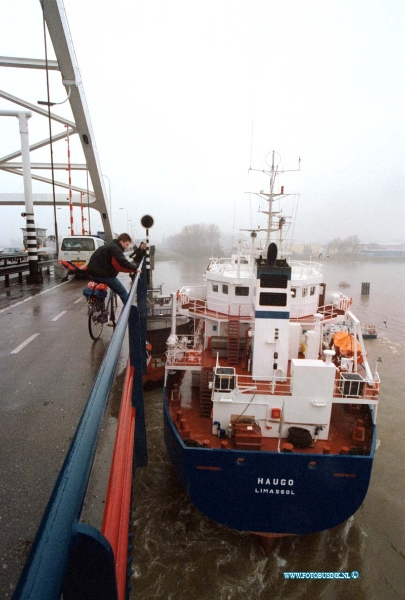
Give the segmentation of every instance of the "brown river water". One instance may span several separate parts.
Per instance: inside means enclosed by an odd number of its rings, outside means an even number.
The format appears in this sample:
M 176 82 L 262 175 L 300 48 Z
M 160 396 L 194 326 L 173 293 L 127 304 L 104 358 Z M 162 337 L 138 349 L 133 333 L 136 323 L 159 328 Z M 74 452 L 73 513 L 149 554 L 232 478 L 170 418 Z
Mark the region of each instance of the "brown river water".
M 269 555 L 265 554 L 258 540 L 252 535 L 231 530 L 216 524 L 199 513 L 188 500 L 168 459 L 164 444 L 161 387 L 145 393 L 149 462 L 148 466 L 137 471 L 134 490 L 133 515 L 134 548 L 130 600 L 162 599 L 169 600 L 253 600 L 257 599 L 310 600 L 331 600 L 343 598 L 350 600 L 405 600 L 405 446 L 404 441 L 405 419 L 405 394 L 403 373 L 405 369 L 405 262 L 370 262 L 329 260 L 324 262 L 324 279 L 329 289 L 338 289 L 353 299 L 353 311 L 363 323 L 372 323 L 378 327 L 378 339 L 365 341 L 372 370 L 379 356 L 382 360 L 379 369 L 382 382 L 378 418 L 378 437 L 380 445 L 376 453 L 368 495 L 360 509 L 345 523 L 333 529 L 307 536 L 289 537 L 275 540 Z M 154 284 L 163 283 L 164 291 L 170 293 L 183 285 L 203 283 L 202 274 L 207 263 L 168 262 L 157 262 L 154 274 Z M 342 580 L 286 580 L 283 573 L 292 571 L 313 572 L 358 571 L 358 579 Z M 370 283 L 370 296 L 361 296 L 361 282 Z

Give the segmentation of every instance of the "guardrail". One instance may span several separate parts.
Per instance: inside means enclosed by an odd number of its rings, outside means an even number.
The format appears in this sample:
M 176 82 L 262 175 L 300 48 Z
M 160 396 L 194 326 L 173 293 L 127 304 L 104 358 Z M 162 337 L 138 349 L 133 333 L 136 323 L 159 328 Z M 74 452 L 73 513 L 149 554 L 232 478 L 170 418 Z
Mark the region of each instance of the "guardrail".
M 99 370 L 82 416 L 54 488 L 12 600 L 60 600 L 62 592 L 64 600 L 125 600 L 126 570 L 130 508 L 130 496 L 134 466 L 145 466 L 147 462 L 146 436 L 143 401 L 142 375 L 146 370 L 145 338 L 146 334 L 146 269 L 141 275 L 137 275 L 128 300 L 122 311 L 112 338 Z M 111 472 L 102 532 L 91 526 L 79 521 L 103 420 L 104 414 L 126 329 L 128 323 L 129 333 L 129 359 Z M 130 305 L 137 289 L 137 306 Z
M 4 266 L 0 266 L 0 277 L 5 277 L 4 287 L 10 287 L 10 275 L 18 274 L 18 282 L 23 284 L 23 273 L 29 273 L 29 263 L 27 259 L 24 261 L 18 262 L 17 264 Z M 38 261 L 38 272 L 42 278 L 42 271 L 45 267 L 47 273 L 50 274 L 50 266 L 55 264 L 55 259 L 51 259 L 45 260 Z
M 2 253 L 0 255 L 0 265 L 2 266 L 6 266 L 11 263 L 15 263 L 20 264 L 20 263 L 28 261 L 28 254 L 23 252 L 19 252 L 21 253 L 6 254 Z

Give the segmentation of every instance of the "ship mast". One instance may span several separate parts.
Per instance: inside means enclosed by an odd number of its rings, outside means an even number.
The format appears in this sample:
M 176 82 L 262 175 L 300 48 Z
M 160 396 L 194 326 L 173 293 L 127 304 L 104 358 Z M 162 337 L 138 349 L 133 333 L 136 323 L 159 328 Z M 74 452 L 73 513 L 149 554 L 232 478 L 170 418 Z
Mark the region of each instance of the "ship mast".
M 280 191 L 275 192 L 275 184 L 277 176 L 287 172 L 300 171 L 300 163 L 301 159 L 299 158 L 298 168 L 290 170 L 279 170 L 279 165 L 281 158 L 279 154 L 274 150 L 266 156 L 265 162 L 271 169 L 255 169 L 249 168 L 249 171 L 256 171 L 264 173 L 269 177 L 269 192 L 262 191 L 253 193 L 263 199 L 268 203 L 268 210 L 260 210 L 260 212 L 268 215 L 267 228 L 260 231 L 267 231 L 266 240 L 266 248 L 269 245 L 272 234 L 278 234 L 278 239 L 280 255 L 282 255 L 282 245 L 284 240 L 283 235 L 283 228 L 287 221 L 287 217 L 282 215 L 282 211 L 276 211 L 274 207 L 275 201 L 290 195 L 284 193 L 284 186 L 280 186 Z M 280 159 L 276 165 L 276 155 Z

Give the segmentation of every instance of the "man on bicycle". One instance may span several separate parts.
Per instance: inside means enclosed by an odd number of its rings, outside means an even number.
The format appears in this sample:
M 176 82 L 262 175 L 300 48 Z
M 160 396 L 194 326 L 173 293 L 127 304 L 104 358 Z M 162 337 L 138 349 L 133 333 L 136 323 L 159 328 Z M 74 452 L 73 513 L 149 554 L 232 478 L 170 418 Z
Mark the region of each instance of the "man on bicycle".
M 117 277 L 118 272 L 123 272 L 132 273 L 138 270 L 138 265 L 134 262 L 128 261 L 124 254 L 124 250 L 127 250 L 132 241 L 130 236 L 126 233 L 122 233 L 114 240 L 98 248 L 92 255 L 89 262 L 87 272 L 94 281 L 98 283 L 105 283 L 111 289 L 119 295 L 123 303 L 126 303 L 129 294 Z

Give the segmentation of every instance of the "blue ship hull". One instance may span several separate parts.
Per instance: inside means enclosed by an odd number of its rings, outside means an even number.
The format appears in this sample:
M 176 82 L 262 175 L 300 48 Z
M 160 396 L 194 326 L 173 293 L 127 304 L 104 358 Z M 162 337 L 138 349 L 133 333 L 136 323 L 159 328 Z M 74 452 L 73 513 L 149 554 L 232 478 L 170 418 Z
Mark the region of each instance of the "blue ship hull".
M 366 495 L 370 479 L 376 439 L 376 429 L 374 425 L 371 453 L 367 456 L 285 453 L 185 447 L 170 417 L 166 401 L 166 390 L 164 390 L 164 428 L 166 445 L 172 463 L 190 500 L 201 513 L 218 523 L 242 531 L 278 534 L 307 534 L 331 528 L 342 523 L 357 511 Z

